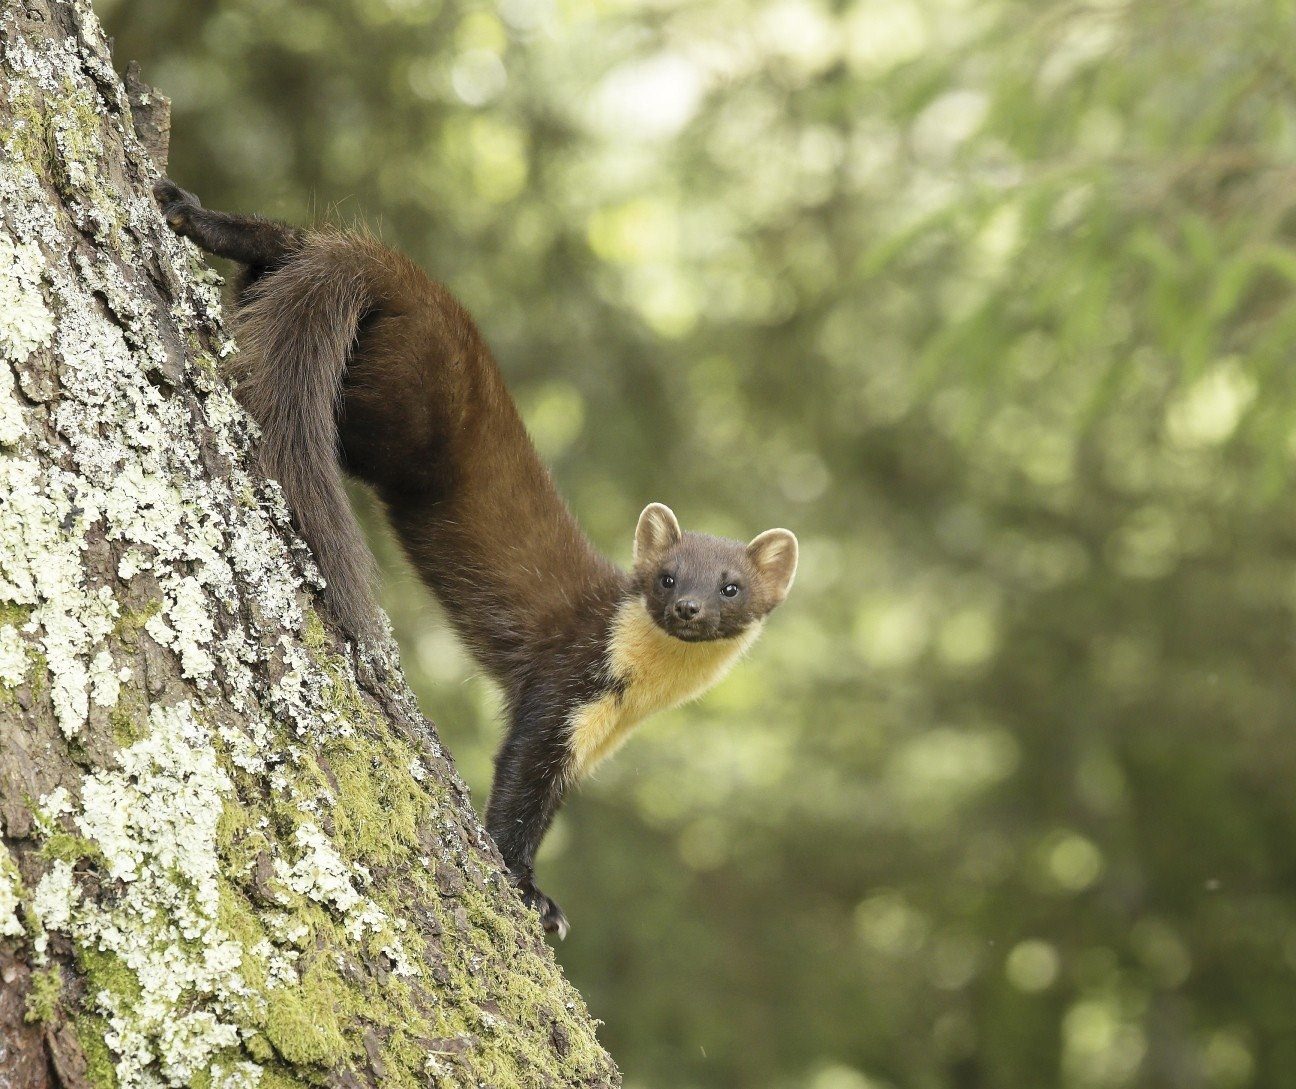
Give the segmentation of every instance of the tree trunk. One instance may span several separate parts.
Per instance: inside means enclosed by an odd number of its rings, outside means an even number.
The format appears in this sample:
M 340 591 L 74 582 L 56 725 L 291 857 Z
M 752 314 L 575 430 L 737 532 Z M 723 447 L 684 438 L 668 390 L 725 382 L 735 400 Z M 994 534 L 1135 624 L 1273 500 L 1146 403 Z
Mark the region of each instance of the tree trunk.
M 135 81 L 129 97 L 112 68 L 101 30 L 85 0 L 6 0 L 0 22 L 0 800 L 0 1086 L 267 1086 L 606 1086 L 620 1082 L 580 998 L 561 976 L 534 920 L 509 886 L 458 777 L 403 681 L 394 645 L 356 651 L 325 626 L 313 609 L 319 579 L 275 488 L 251 469 L 252 429 L 222 380 L 218 363 L 235 349 L 221 325 L 218 290 L 193 248 L 170 235 L 149 196 L 156 170 L 145 147 L 165 144 L 165 110 Z

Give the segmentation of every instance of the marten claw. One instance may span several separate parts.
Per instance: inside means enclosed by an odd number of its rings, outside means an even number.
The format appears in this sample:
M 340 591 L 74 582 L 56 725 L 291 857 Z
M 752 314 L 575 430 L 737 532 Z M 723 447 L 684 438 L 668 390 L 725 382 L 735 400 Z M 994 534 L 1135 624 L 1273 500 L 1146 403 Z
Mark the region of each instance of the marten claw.
M 202 206 L 194 195 L 182 189 L 169 179 L 163 178 L 154 183 L 153 194 L 168 224 L 175 230 L 180 231 L 188 221 L 189 213 L 194 209 Z
M 560 941 L 564 939 L 569 931 L 569 923 L 561 908 L 549 897 L 538 889 L 529 880 L 518 884 L 525 904 L 538 913 L 544 930 L 548 933 L 556 933 Z
M 555 933 L 560 941 L 565 939 L 569 931 L 569 923 L 563 911 L 551 900 L 546 897 L 547 905 L 541 916 L 542 925 L 547 933 Z

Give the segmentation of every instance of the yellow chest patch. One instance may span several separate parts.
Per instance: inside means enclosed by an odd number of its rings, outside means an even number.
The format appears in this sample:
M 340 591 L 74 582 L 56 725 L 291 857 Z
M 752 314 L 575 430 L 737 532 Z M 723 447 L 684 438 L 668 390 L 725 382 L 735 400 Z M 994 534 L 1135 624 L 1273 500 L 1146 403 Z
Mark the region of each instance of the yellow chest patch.
M 613 622 L 608 664 L 609 679 L 617 683 L 617 689 L 580 707 L 572 717 L 570 743 L 575 760 L 575 776 L 584 775 L 625 741 L 632 729 L 647 716 L 698 697 L 720 680 L 758 637 L 761 625 L 755 624 L 737 638 L 688 644 L 667 634 L 650 618 L 641 598 L 635 597 L 622 604 Z

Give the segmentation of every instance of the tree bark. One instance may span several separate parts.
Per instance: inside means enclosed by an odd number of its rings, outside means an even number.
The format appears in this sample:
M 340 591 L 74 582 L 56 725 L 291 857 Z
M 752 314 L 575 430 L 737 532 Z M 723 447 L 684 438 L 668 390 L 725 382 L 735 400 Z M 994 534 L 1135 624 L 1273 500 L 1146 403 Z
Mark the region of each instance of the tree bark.
M 0 1087 L 193 1085 L 218 1089 L 290 1086 L 603 1086 L 620 1084 L 586 1011 L 506 879 L 450 761 L 404 683 L 393 644 L 358 649 L 344 642 L 313 610 L 319 579 L 275 488 L 252 469 L 253 429 L 222 380 L 219 363 L 236 349 L 221 325 L 218 288 L 193 248 L 170 235 L 149 196 L 156 169 L 145 146 L 165 155 L 166 111 L 135 78 L 128 93 L 113 70 L 101 29 L 85 0 L 6 0 L 0 20 L 0 845 Z

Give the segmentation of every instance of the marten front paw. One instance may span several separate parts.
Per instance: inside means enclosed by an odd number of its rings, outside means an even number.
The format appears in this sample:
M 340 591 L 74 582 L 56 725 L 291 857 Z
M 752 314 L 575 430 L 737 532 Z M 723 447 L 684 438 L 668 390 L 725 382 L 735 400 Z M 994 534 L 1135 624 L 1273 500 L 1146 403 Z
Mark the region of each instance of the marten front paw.
M 538 889 L 530 879 L 517 883 L 526 905 L 539 913 L 543 928 L 547 932 L 556 934 L 560 940 L 565 939 L 569 930 L 569 925 L 566 917 L 561 908 L 550 898 Z
M 202 207 L 198 198 L 191 193 L 182 189 L 169 179 L 164 178 L 156 182 L 153 187 L 153 194 L 169 226 L 178 233 L 183 233 L 189 224 L 192 212 Z

